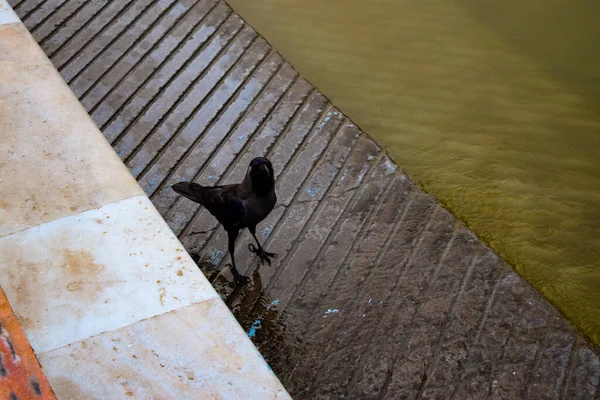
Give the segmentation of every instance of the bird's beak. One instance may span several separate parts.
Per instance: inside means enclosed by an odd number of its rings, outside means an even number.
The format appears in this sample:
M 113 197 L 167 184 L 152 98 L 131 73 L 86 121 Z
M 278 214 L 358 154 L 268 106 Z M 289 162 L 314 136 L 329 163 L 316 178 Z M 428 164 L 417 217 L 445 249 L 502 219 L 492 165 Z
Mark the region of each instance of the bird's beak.
M 266 164 L 262 164 L 260 165 L 261 169 L 262 169 L 266 172 L 267 176 L 270 176 L 270 172 L 269 169 Z

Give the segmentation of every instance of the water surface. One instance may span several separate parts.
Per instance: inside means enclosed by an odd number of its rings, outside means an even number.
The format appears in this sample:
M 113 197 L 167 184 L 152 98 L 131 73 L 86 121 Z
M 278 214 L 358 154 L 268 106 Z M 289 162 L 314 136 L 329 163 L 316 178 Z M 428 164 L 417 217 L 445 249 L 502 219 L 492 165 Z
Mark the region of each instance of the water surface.
M 392 154 L 395 159 L 421 186 L 437 197 L 512 264 L 529 281 L 600 345 L 600 39 L 600 3 L 590 0 L 573 3 L 565 0 L 500 1 L 404 0 L 228 0 L 235 10 L 263 34 L 295 67 Z

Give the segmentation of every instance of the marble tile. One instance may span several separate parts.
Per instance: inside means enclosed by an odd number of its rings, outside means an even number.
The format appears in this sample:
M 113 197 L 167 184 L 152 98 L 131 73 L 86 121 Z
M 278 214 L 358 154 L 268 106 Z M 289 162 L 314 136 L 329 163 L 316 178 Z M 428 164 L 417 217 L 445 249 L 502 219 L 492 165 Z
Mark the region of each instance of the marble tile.
M 23 24 L 0 25 L 0 186 L 2 190 L 0 201 L 0 236 L 129 197 L 142 194 L 141 189 L 50 62 L 26 29 Z
M 8 3 L 6 0 L 0 0 L 0 25 L 9 24 L 17 22 L 20 22 L 20 20 Z
M 76 215 L 64 218 L 0 238 L 0 284 L 24 327 L 36 353 L 43 352 L 179 308 L 218 296 L 145 195 L 137 196 Z
M 58 398 L 71 399 L 124 399 L 128 398 L 147 399 L 251 399 L 261 400 L 272 399 L 291 399 L 221 300 L 216 299 L 178 310 L 76 343 L 39 355 L 40 361 Z

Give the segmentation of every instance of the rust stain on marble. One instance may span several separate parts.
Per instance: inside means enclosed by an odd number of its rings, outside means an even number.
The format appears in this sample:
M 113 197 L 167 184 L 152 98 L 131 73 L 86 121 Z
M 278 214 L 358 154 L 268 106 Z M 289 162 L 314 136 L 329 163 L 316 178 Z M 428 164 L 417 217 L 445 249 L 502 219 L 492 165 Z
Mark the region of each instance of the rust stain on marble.
M 88 251 L 81 251 L 65 250 L 65 257 L 66 260 L 61 267 L 68 269 L 69 273 L 75 275 L 82 275 L 86 276 L 97 275 L 103 271 L 105 267 L 103 264 L 97 264 L 94 260 L 93 254 Z

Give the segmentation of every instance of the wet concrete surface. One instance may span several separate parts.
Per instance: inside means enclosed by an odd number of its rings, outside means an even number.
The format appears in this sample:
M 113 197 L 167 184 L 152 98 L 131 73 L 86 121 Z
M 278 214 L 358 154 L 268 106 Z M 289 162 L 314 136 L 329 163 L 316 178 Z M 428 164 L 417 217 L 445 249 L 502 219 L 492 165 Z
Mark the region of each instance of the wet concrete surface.
M 131 1 L 23 0 L 10 2 L 176 234 L 227 303 L 294 399 L 529 398 L 597 399 L 600 368 L 598 353 L 557 311 L 443 207 L 413 184 L 374 141 L 361 131 L 301 76 L 223 2 L 181 0 Z M 278 205 L 260 226 L 258 236 L 268 250 L 279 254 L 270 267 L 261 264 L 247 249 L 252 237 L 246 234 L 239 238 L 236 252 L 239 271 L 253 277 L 251 285 L 233 287 L 227 267 L 227 236 L 207 211 L 170 191 L 170 184 L 189 179 L 205 185 L 240 182 L 252 157 L 265 155 L 272 160 L 277 179 Z

